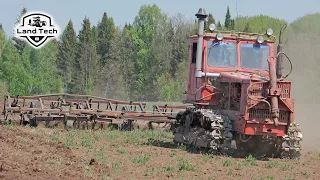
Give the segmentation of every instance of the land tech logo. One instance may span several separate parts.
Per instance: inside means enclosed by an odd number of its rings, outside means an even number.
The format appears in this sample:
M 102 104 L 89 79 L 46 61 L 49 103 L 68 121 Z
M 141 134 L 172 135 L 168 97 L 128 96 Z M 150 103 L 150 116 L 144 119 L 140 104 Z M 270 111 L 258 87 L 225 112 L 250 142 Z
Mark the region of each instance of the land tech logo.
M 46 42 L 47 42 L 59 36 L 60 31 L 59 27 L 55 24 L 52 17 L 45 13 L 34 12 L 30 13 L 30 12 L 22 16 L 19 24 L 15 26 L 14 31 L 15 37 L 22 39 L 28 42 L 32 46 L 36 48 L 40 48 L 46 44 Z

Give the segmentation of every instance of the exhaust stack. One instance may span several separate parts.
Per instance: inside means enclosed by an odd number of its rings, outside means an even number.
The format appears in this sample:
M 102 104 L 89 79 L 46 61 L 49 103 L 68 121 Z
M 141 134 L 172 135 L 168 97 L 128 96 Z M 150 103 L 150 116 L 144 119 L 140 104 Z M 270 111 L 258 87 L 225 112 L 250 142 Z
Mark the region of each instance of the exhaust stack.
M 282 54 L 280 54 L 277 59 L 276 68 L 276 75 L 278 79 L 282 77 L 283 73 L 283 68 L 284 70 L 283 63 L 283 59 Z M 283 33 L 286 27 L 287 27 L 286 23 L 282 28 L 280 32 L 279 39 L 279 43 L 277 47 L 277 53 L 282 52 L 283 48 Z
M 197 14 L 194 15 L 198 18 L 198 37 L 197 46 L 196 63 L 196 68 L 195 77 L 198 78 L 202 77 L 202 70 L 201 72 L 202 64 L 202 57 L 203 43 L 204 25 L 204 21 L 207 16 L 205 9 L 201 8 L 200 8 Z

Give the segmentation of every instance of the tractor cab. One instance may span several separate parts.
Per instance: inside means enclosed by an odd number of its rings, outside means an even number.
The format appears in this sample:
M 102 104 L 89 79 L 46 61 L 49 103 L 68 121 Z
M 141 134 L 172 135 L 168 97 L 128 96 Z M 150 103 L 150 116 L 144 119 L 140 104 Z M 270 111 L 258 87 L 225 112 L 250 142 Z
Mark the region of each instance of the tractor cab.
M 221 82 L 237 82 L 244 81 L 250 77 L 254 76 L 269 78 L 269 66 L 268 59 L 270 56 L 274 56 L 274 44 L 276 39 L 273 35 L 273 29 L 268 29 L 265 34 L 261 34 L 229 31 L 216 31 L 215 25 L 211 24 L 209 27 L 211 32 L 203 32 L 202 47 L 198 48 L 198 35 L 191 36 L 190 43 L 189 73 L 187 91 L 186 102 L 190 103 L 201 102 L 210 96 L 210 99 L 214 101 L 216 95 L 212 94 L 215 90 L 211 90 L 212 93 L 205 93 L 208 97 L 203 98 L 204 96 L 204 87 L 211 89 L 209 86 L 217 85 Z M 201 60 L 197 62 L 197 57 L 201 53 L 197 54 L 198 50 L 202 51 L 201 56 Z M 213 103 L 218 103 L 216 98 L 216 102 L 210 102 Z

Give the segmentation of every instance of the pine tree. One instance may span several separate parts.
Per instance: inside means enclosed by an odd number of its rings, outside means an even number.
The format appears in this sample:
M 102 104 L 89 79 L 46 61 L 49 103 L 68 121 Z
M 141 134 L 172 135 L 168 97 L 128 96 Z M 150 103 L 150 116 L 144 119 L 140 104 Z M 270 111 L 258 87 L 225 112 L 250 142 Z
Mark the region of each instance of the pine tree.
M 220 30 L 222 29 L 222 25 L 220 21 L 218 21 L 217 25 L 217 29 Z
M 82 28 L 79 33 L 79 41 L 77 44 L 76 57 L 73 65 L 72 76 L 72 82 L 71 80 L 72 87 L 71 92 L 74 93 L 87 94 L 91 94 L 93 90 L 93 87 L 95 83 L 97 71 L 96 72 L 97 62 L 98 58 L 96 49 L 95 30 L 91 26 L 90 20 L 86 16 L 82 24 Z
M 230 30 L 235 30 L 235 20 L 233 19 L 232 18 L 230 26 Z
M 110 48 L 111 42 L 113 38 L 115 29 L 115 25 L 113 19 L 108 17 L 106 12 L 104 12 L 102 19 L 100 23 L 98 23 L 97 30 L 97 35 L 98 39 L 97 46 L 97 51 L 100 57 L 100 64 L 101 66 L 105 65 L 110 54 Z
M 57 65 L 59 71 L 59 75 L 63 78 L 64 88 L 65 91 L 68 92 L 70 91 L 69 86 L 71 82 L 71 74 L 73 63 L 75 59 L 76 46 L 77 40 L 77 36 L 73 26 L 73 24 L 71 20 L 69 20 L 68 24 L 65 29 L 62 35 L 60 44 L 59 48 L 59 52 L 58 56 Z
M 98 83 L 98 88 L 102 90 L 101 94 L 104 96 L 112 98 L 121 99 L 125 99 L 126 97 L 125 82 L 124 76 L 126 72 L 130 69 L 124 69 L 124 65 L 127 65 L 124 58 L 126 49 L 123 47 L 125 46 L 124 42 L 122 38 L 120 29 L 116 28 L 114 34 L 114 36 L 110 44 L 110 51 L 108 61 L 108 63 L 104 65 L 103 70 L 100 75 L 101 77 L 99 85 Z
M 123 71 L 125 95 L 125 99 L 128 100 L 130 99 L 130 95 L 132 91 L 129 90 L 133 87 L 134 82 L 136 79 L 135 65 L 136 65 L 134 60 L 133 57 L 134 53 L 134 49 L 132 41 L 130 41 L 130 31 L 131 31 L 133 27 L 130 23 L 128 24 L 126 23 L 123 29 L 122 34 L 122 39 L 124 47 L 124 50 L 122 54 L 123 56 L 121 69 L 125 70 Z
M 2 52 L 5 45 L 7 41 L 7 38 L 6 38 L 4 30 L 1 28 L 0 29 L 0 60 L 1 58 Z
M 22 52 L 24 48 L 27 44 L 27 42 L 23 40 L 19 39 L 15 37 L 13 37 L 12 40 L 13 40 L 15 44 L 14 44 L 17 49 L 19 53 L 23 53 Z M 27 9 L 25 8 L 23 8 L 20 14 L 17 18 L 15 24 L 16 25 L 20 23 L 21 19 L 22 16 L 27 13 Z
M 231 23 L 231 18 L 229 6 L 227 7 L 227 11 L 225 19 L 224 27 L 228 30 L 230 29 Z

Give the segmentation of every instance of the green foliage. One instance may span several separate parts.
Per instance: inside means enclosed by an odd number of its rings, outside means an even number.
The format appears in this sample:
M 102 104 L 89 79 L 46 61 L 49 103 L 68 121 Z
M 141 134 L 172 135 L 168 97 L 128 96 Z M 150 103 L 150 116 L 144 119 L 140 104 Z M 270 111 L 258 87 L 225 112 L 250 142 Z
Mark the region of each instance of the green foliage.
M 308 14 L 299 18 L 290 24 L 291 29 L 295 32 L 293 33 L 313 33 L 311 34 L 319 33 L 320 31 L 320 23 L 316 23 L 319 21 L 320 13 L 314 13 L 312 14 Z
M 231 30 L 235 30 L 235 20 L 233 18 L 230 23 L 230 25 L 229 29 Z
M 26 71 L 23 60 L 22 60 L 18 51 L 10 40 L 7 40 L 2 53 L 0 65 L 1 73 L 1 79 L 8 83 L 8 91 L 13 94 L 22 95 L 26 95 L 30 93 L 29 89 L 31 85 L 31 78 L 30 74 Z
M 93 90 L 93 86 L 97 83 L 95 83 L 97 73 L 96 69 L 98 61 L 98 57 L 96 49 L 96 39 L 95 41 L 96 34 L 94 28 L 92 27 L 89 19 L 85 17 L 82 24 L 82 28 L 79 33 L 79 40 L 77 44 L 76 51 L 75 60 L 73 64 L 73 68 L 71 78 L 72 76 L 71 85 L 71 93 L 87 94 L 91 94 Z
M 14 42 L 14 44 L 20 54 L 23 51 L 24 47 L 28 46 L 27 45 L 27 42 L 18 38 L 14 37 L 12 39 Z M 16 25 L 21 21 L 21 17 L 25 14 L 27 13 L 27 9 L 25 7 L 23 8 L 22 9 L 19 16 L 17 18 L 14 24 L 15 25 Z
M 272 28 L 274 30 L 274 34 L 277 38 L 279 35 L 280 29 L 281 29 L 283 25 L 287 23 L 285 20 L 279 19 L 265 15 L 256 15 L 258 16 L 254 16 L 248 17 L 249 16 L 243 17 L 241 17 L 241 16 L 235 19 L 235 30 L 238 31 L 242 31 L 256 33 L 262 33 L 264 34 L 268 28 Z
M 126 73 L 127 73 L 125 69 L 130 69 L 126 67 L 131 65 L 129 63 L 127 64 L 123 62 L 126 60 L 126 51 L 124 42 L 122 38 L 121 32 L 119 28 L 116 28 L 113 33 L 113 37 L 110 41 L 108 56 L 105 65 L 101 65 L 102 68 L 100 73 L 101 77 L 96 81 L 100 82 L 97 85 L 99 93 L 105 96 L 120 99 L 126 99 L 127 95 L 126 94 L 126 87 L 124 86 L 125 82 Z
M 179 92 L 177 91 L 178 87 L 179 86 L 177 82 L 173 80 L 169 73 L 165 73 L 161 75 L 157 80 L 158 89 L 160 94 L 160 100 L 168 102 L 169 101 L 174 100 L 174 101 L 179 99 Z
M 220 30 L 222 29 L 222 25 L 220 21 L 218 21 L 217 25 L 217 29 Z
M 154 87 L 157 75 L 159 74 L 159 65 L 161 69 L 161 65 L 163 60 L 163 52 L 166 58 L 167 57 L 166 50 L 158 54 L 158 48 L 166 47 L 167 43 L 169 40 L 166 34 L 167 30 L 166 27 L 167 16 L 161 12 L 160 8 L 154 4 L 152 5 L 145 5 L 141 6 L 138 16 L 136 16 L 131 29 L 129 31 L 129 38 L 132 44 L 133 52 L 133 59 L 135 68 L 136 76 L 135 75 L 136 81 L 132 85 L 131 96 L 134 99 L 143 99 L 147 97 L 150 98 L 145 100 L 153 100 L 154 94 L 152 90 Z
M 231 26 L 231 21 L 232 21 L 229 7 L 228 5 L 226 14 L 225 18 L 224 27 L 228 29 L 229 30 Z
M 103 12 L 102 19 L 95 25 L 91 24 L 89 18 L 85 17 L 78 35 L 75 31 L 70 19 L 59 41 L 52 41 L 39 50 L 34 49 L 21 40 L 14 38 L 8 40 L 0 27 L 0 85 L 1 95 L 6 93 L 24 95 L 59 92 L 64 92 L 82 94 L 93 94 L 115 99 L 149 101 L 182 101 L 187 85 L 188 74 L 189 44 L 190 35 L 196 34 L 198 25 L 194 20 L 189 20 L 182 14 L 167 15 L 155 4 L 141 6 L 132 24 L 127 24 L 122 28 L 116 26 L 112 17 L 108 16 L 107 12 Z M 320 56 L 318 52 L 320 27 L 318 21 L 320 13 L 307 15 L 298 19 L 288 26 L 284 34 L 285 52 L 290 56 L 295 68 L 294 72 L 298 74 L 297 78 L 301 80 L 299 86 L 304 87 L 312 84 L 320 88 L 320 84 L 315 77 L 319 77 L 318 70 L 315 74 L 310 71 L 304 71 L 297 67 L 320 68 L 319 60 Z M 211 23 L 215 23 L 218 30 L 230 30 L 263 33 L 269 28 L 274 29 L 274 34 L 277 38 L 281 28 L 287 21 L 264 15 L 245 17 L 232 18 L 229 7 L 227 7 L 226 18 L 222 20 L 216 20 L 210 12 L 204 26 L 208 29 Z M 15 23 L 17 23 L 20 18 L 27 10 L 23 8 Z M 313 83 L 307 84 L 303 79 L 313 79 Z M 288 64 L 285 59 L 285 67 L 288 68 Z M 312 100 L 311 95 L 305 99 Z M 297 75 L 293 74 L 289 79 Z
M 45 46 L 40 49 L 31 51 L 30 54 L 30 58 L 32 80 L 31 94 L 40 94 L 55 93 L 59 93 L 63 91 L 63 88 L 62 79 L 58 74 L 58 70 L 56 67 L 58 52 L 58 43 L 55 41 L 49 41 Z
M 70 92 L 70 88 L 69 88 L 71 81 L 71 77 L 72 67 L 75 60 L 76 45 L 77 41 L 77 36 L 73 26 L 73 24 L 71 20 L 69 20 L 68 24 L 63 33 L 61 39 L 59 46 L 59 50 L 57 62 L 57 67 L 59 71 L 59 75 L 63 78 L 64 88 L 65 92 Z
M 211 24 L 216 24 L 215 19 L 211 13 L 209 13 L 207 20 L 206 22 L 205 20 L 205 30 L 209 30 L 210 23 Z
M 2 53 L 7 41 L 4 30 L 2 29 L 0 29 L 0 58 L 2 54 Z
M 251 27 L 250 29 L 250 24 L 247 22 L 243 30 L 243 32 L 252 32 Z
M 114 34 L 115 29 L 115 25 L 113 19 L 114 18 L 108 17 L 108 16 L 106 12 L 104 12 L 101 22 L 98 23 L 97 30 L 97 51 L 100 57 L 100 64 L 104 66 L 107 61 L 107 60 L 110 55 L 111 50 L 110 50 Z

